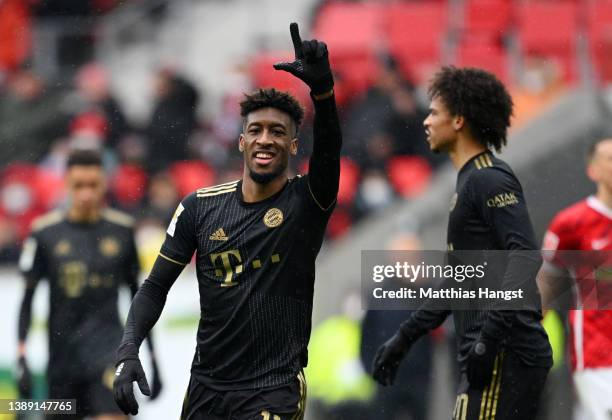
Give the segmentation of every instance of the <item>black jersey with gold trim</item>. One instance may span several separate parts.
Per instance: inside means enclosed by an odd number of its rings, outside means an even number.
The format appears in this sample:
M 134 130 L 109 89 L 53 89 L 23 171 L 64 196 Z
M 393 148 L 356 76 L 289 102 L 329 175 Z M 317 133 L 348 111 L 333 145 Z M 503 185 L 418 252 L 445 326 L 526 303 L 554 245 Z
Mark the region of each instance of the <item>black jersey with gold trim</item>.
M 513 251 L 537 251 L 539 247 L 536 241 L 521 184 L 508 164 L 487 151 L 477 155 L 464 164 L 458 174 L 455 194 L 451 200 L 447 237 L 449 251 L 458 251 L 467 250 L 476 251 L 499 250 Z M 541 313 L 537 311 L 516 311 L 513 326 L 503 340 L 507 349 L 515 352 L 526 365 L 550 367 L 552 361 L 550 347 L 547 336 L 541 325 Z M 488 311 L 466 311 L 453 311 L 453 316 L 456 328 L 460 361 L 464 360 L 473 344 L 478 338 L 489 315 Z M 512 260 L 509 256 L 502 265 L 488 268 L 488 273 L 506 279 L 506 271 Z M 521 279 L 536 292 L 535 274 L 533 279 Z
M 178 207 L 168 228 L 165 242 L 161 250 L 161 257 L 180 264 L 187 264 L 196 251 L 195 261 L 200 294 L 201 314 L 197 336 L 197 347 L 192 366 L 192 373 L 198 380 L 214 389 L 250 389 L 290 383 L 307 362 L 307 346 L 310 334 L 316 257 L 322 245 L 325 229 L 334 205 L 323 209 L 311 193 L 307 175 L 289 179 L 281 191 L 262 201 L 249 204 L 242 199 L 241 180 L 199 190 L 185 198 Z
M 63 211 L 55 211 L 40 218 L 34 222 L 30 236 L 26 239 L 19 262 L 20 268 L 27 282 L 26 287 L 32 292 L 42 278 L 48 280 L 50 293 L 50 308 L 48 320 L 49 348 L 49 373 L 56 372 L 66 378 L 87 378 L 88 374 L 96 374 L 112 363 L 113 352 L 120 342 L 123 330 L 118 311 L 118 289 L 121 284 L 136 288 L 139 264 L 134 237 L 132 218 L 125 214 L 111 209 L 104 209 L 97 221 L 89 223 L 78 223 L 69 220 Z M 19 339 L 26 339 L 29 318 L 20 323 Z

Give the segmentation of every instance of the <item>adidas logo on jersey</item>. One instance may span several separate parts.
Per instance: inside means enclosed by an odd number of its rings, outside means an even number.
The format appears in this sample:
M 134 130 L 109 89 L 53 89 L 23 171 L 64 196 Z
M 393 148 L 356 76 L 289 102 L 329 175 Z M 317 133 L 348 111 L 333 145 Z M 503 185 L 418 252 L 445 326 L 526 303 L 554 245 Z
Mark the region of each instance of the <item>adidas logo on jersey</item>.
M 209 238 L 210 240 L 219 241 L 227 241 L 228 239 L 223 229 L 224 228 L 218 228 Z

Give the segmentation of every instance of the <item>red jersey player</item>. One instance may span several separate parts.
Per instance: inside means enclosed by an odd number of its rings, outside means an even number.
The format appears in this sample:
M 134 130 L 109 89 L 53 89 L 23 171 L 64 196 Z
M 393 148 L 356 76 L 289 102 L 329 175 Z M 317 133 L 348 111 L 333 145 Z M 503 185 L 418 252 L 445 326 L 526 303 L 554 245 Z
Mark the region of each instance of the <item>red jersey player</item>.
M 608 287 L 612 286 L 610 273 L 612 249 L 612 139 L 603 139 L 593 145 L 588 156 L 587 173 L 590 179 L 596 183 L 597 193 L 559 212 L 552 221 L 545 236 L 543 245 L 545 262 L 539 282 L 545 310 L 563 286 L 560 279 L 570 277 L 574 279 L 576 288 L 576 310 L 570 311 L 570 352 L 574 382 L 582 407 L 590 420 L 612 420 L 612 310 L 602 310 L 602 308 L 612 309 Z M 565 252 L 574 250 L 583 252 Z

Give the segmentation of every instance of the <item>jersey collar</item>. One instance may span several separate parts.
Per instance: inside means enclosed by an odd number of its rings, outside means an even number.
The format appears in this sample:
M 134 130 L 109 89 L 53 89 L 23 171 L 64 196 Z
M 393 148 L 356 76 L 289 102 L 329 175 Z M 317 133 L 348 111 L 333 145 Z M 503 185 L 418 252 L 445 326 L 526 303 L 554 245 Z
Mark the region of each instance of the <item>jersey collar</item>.
M 489 150 L 485 150 L 482 152 L 477 154 L 472 157 L 459 169 L 458 173 L 467 172 L 469 168 L 478 169 L 482 169 L 483 167 L 487 167 L 492 166 L 491 159 L 490 161 L 491 154 Z M 484 160 L 480 160 L 485 154 L 488 159 Z
M 593 209 L 594 210 L 610 219 L 612 219 L 612 208 L 609 207 L 595 196 L 589 196 L 587 199 L 587 205 Z
M 272 201 L 282 194 L 282 193 L 286 188 L 289 183 L 289 178 L 280 190 L 271 196 L 263 200 L 255 202 L 245 202 L 243 198 L 242 191 L 242 179 L 238 182 L 236 192 L 236 196 L 240 205 L 246 207 L 254 207 L 263 206 Z

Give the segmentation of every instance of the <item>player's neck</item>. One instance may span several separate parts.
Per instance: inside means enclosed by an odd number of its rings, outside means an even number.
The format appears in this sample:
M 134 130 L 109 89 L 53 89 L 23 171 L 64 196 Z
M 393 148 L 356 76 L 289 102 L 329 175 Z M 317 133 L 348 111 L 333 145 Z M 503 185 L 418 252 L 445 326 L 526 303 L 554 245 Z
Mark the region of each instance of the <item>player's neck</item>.
M 483 145 L 471 138 L 465 137 L 460 137 L 454 144 L 448 153 L 451 161 L 456 170 L 460 170 L 467 162 L 475 156 L 484 152 L 487 150 Z
M 611 208 L 612 210 L 612 191 L 610 191 L 602 185 L 598 185 L 596 196 L 597 199 L 609 208 Z
M 244 202 L 249 203 L 258 202 L 264 200 L 280 191 L 287 182 L 287 178 L 286 173 L 265 184 L 261 184 L 254 181 L 248 174 L 244 174 L 242 185 L 242 197 Z
M 96 209 L 88 212 L 82 211 L 77 208 L 71 207 L 67 213 L 68 220 L 78 223 L 91 223 L 96 221 L 100 218 L 101 209 Z

